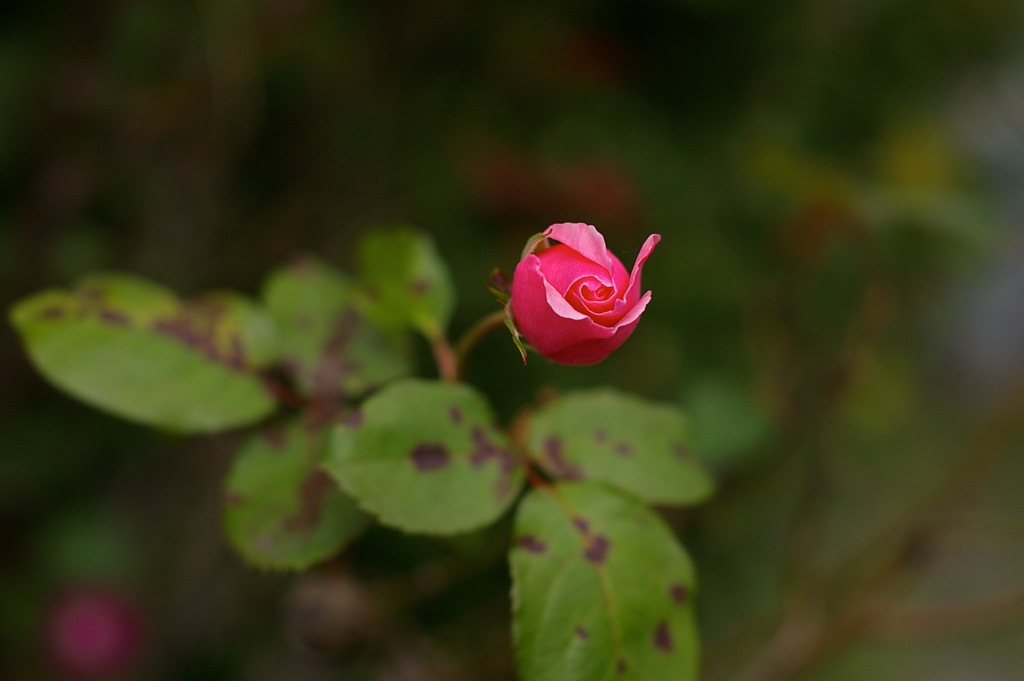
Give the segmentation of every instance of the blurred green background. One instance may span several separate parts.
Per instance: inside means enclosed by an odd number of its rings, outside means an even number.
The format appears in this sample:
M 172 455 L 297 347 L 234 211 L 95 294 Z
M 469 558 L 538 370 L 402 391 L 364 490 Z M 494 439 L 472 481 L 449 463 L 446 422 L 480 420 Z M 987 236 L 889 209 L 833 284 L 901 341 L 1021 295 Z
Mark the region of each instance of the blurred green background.
M 161 0 L 70 2 L 46 0 L 0 8 L 0 300 L 6 302 L 98 269 L 131 270 L 188 294 L 228 286 L 254 295 L 268 269 L 303 251 L 345 267 L 360 233 L 404 222 L 432 233 L 461 293 L 453 334 L 496 307 L 484 284 L 494 265 L 511 272 L 526 238 L 556 221 L 590 221 L 628 265 L 649 232 L 664 235 L 644 274 L 654 299 L 632 339 L 601 366 L 584 369 L 552 366 L 535 357 L 524 369 L 507 335 L 496 334 L 481 345 L 468 372 L 506 418 L 546 389 L 606 383 L 683 406 L 691 416 L 697 448 L 721 479 L 721 493 L 705 507 L 667 514 L 697 562 L 707 681 L 1024 679 L 1024 215 L 1024 6 L 1017 0 L 772 0 L 506 1 Z M 385 679 L 389 681 L 513 679 L 502 546 L 508 528 L 443 542 L 373 530 L 337 561 L 302 576 L 266 574 L 247 568 L 221 537 L 221 485 L 238 435 L 186 440 L 120 422 L 61 396 L 34 372 L 5 325 L 0 345 L 0 679 L 75 678 L 47 643 L 75 594 L 100 594 L 133 632 L 131 660 L 114 676 L 137 679 Z

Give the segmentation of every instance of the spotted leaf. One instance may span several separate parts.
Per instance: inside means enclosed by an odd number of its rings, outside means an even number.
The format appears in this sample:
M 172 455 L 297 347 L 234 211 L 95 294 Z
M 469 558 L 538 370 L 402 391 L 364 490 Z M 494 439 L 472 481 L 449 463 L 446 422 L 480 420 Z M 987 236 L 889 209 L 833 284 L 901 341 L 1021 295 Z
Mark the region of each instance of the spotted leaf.
M 71 290 L 47 290 L 20 301 L 11 309 L 11 319 L 36 367 L 56 386 L 85 402 L 128 419 L 180 432 L 211 432 L 252 423 L 269 414 L 276 405 L 255 371 L 276 356 L 272 329 L 256 304 L 235 296 L 218 295 L 186 303 L 156 284 L 126 275 L 96 275 L 83 280 Z
M 359 244 L 359 258 L 361 277 L 366 293 L 365 310 L 374 318 L 387 325 L 399 328 L 414 328 L 431 339 L 443 334 L 453 311 L 455 299 L 454 285 L 447 267 L 436 251 L 432 241 L 427 235 L 407 229 L 372 231 Z
M 596 389 L 565 394 L 540 408 L 530 419 L 528 425 L 528 442 L 531 453 L 551 475 L 564 479 L 587 479 L 605 482 L 633 494 L 650 503 L 679 504 L 695 503 L 708 497 L 713 489 L 713 481 L 691 450 L 685 417 L 677 409 L 607 389 Z
M 651 510 L 630 496 L 596 483 L 566 483 L 530 490 L 518 508 L 510 557 L 513 582 L 513 639 L 519 671 L 522 681 L 647 681 L 654 679 L 689 681 L 697 678 L 698 644 L 693 612 L 694 572 L 690 560 L 667 526 Z
M 359 412 L 335 430 L 326 468 L 362 506 L 385 523 L 411 532 L 450 534 L 483 526 L 497 519 L 512 502 L 522 485 L 525 470 L 503 433 L 495 427 L 490 407 L 482 395 L 465 385 L 404 378 L 385 387 L 363 403 Z
M 373 323 L 357 309 L 358 294 L 356 285 L 341 274 L 312 258 L 304 258 L 277 270 L 268 277 L 263 289 L 263 297 L 282 334 L 281 354 L 283 366 L 301 390 L 309 394 L 330 397 L 362 394 L 394 378 L 409 373 L 411 366 L 408 338 L 402 332 L 388 331 Z
M 327 433 L 297 421 L 288 425 L 270 427 L 252 437 L 245 443 L 233 462 L 226 484 L 224 522 L 228 538 L 241 555 L 256 566 L 277 569 L 300 569 L 308 567 L 337 553 L 366 527 L 368 519 L 320 466 L 327 447 Z

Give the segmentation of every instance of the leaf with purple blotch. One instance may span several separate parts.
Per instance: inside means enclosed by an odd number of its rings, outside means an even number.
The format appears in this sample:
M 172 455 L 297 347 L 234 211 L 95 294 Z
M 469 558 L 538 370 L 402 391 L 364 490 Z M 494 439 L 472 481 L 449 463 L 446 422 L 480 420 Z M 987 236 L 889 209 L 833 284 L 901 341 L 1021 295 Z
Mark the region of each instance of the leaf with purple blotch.
M 256 422 L 272 412 L 276 403 L 255 371 L 275 354 L 274 346 L 256 303 L 242 302 L 240 296 L 183 301 L 162 286 L 131 275 L 111 274 L 87 277 L 70 290 L 47 290 L 20 301 L 11 309 L 11 319 L 37 369 L 56 386 L 83 401 L 124 418 L 180 432 L 214 432 Z
M 602 481 L 631 493 L 650 503 L 663 504 L 689 504 L 704 500 L 712 493 L 714 485 L 711 477 L 691 450 L 686 418 L 677 408 L 604 388 L 564 394 L 539 408 L 529 419 L 527 441 L 532 456 L 554 477 L 564 479 L 585 479 Z
M 411 532 L 450 534 L 478 528 L 496 520 L 513 501 L 523 485 L 524 467 L 503 432 L 496 427 L 489 404 L 479 392 L 466 385 L 416 379 L 402 379 L 390 384 L 364 402 L 356 416 L 334 430 L 330 452 L 324 465 L 363 508 L 379 518 L 381 522 Z
M 327 432 L 297 420 L 287 425 L 269 427 L 249 438 L 235 457 L 226 482 L 224 520 L 226 534 L 237 551 L 250 562 L 259 567 L 274 569 L 303 569 L 329 558 L 342 549 L 366 527 L 369 519 L 337 485 L 320 465 L 327 448 Z
M 281 331 L 282 366 L 305 394 L 327 397 L 360 395 L 412 370 L 408 334 L 380 328 L 357 309 L 359 293 L 355 284 L 342 274 L 313 258 L 306 257 L 272 272 L 263 286 L 263 299 Z
M 576 482 L 531 489 L 517 509 L 510 559 L 512 573 L 513 640 L 520 677 L 525 681 L 646 681 L 653 680 L 691 681 L 697 678 L 699 648 L 692 604 L 695 579 L 691 561 L 661 518 L 633 497 L 598 483 Z
M 388 326 L 396 328 L 412 328 L 432 339 L 443 335 L 454 309 L 456 295 L 453 281 L 446 265 L 437 252 L 429 235 L 409 229 L 398 228 L 372 231 L 361 240 L 358 249 L 360 275 L 365 296 L 363 309 L 373 318 Z
M 231 291 L 213 291 L 202 295 L 190 304 L 204 306 L 214 314 L 219 315 L 218 323 L 213 332 L 223 337 L 219 341 L 228 344 L 237 344 L 244 355 L 246 366 L 260 368 L 267 367 L 277 362 L 280 356 L 281 332 L 273 316 L 266 307 L 247 297 Z

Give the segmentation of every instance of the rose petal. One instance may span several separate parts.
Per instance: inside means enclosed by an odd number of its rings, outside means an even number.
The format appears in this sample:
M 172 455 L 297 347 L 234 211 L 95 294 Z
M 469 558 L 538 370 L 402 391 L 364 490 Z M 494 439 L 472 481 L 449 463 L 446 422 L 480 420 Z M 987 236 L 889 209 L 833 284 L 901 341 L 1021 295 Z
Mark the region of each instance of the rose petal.
M 632 320 L 612 328 L 609 336 L 601 338 L 594 338 L 577 343 L 546 355 L 550 359 L 562 364 L 583 366 L 598 363 L 604 359 L 627 340 L 639 322 L 640 312 Z M 644 307 L 648 301 L 644 300 Z
M 588 317 L 574 309 L 544 278 L 537 256 L 527 256 L 518 265 L 513 276 L 512 313 L 520 332 L 542 354 L 547 356 L 580 339 L 590 339 L 611 336 L 615 330 L 597 324 Z
M 540 253 L 543 274 L 552 285 L 563 294 L 574 308 L 591 316 L 597 316 L 600 324 L 610 327 L 620 317 L 625 308 L 615 302 L 622 299 L 628 289 L 630 275 L 616 256 L 606 249 L 606 253 L 611 266 L 610 272 L 563 244 L 558 244 Z M 586 298 L 581 289 L 592 282 L 610 288 L 611 292 L 603 299 Z
M 637 321 L 648 305 L 652 297 L 652 291 L 647 291 L 619 321 L 616 328 L 619 328 Z
M 601 266 L 607 271 L 612 271 L 612 264 L 610 260 L 610 254 L 606 246 L 604 238 L 593 225 L 582 223 L 558 223 L 550 226 L 544 233 L 547 237 L 559 242 L 578 252 L 585 257 Z
M 629 285 L 623 297 L 627 302 L 639 299 L 639 290 L 641 283 L 642 268 L 657 244 L 660 242 L 661 238 L 659 234 L 651 234 L 645 241 L 636 259 L 630 275 Z
M 611 308 L 607 310 L 593 309 L 590 312 L 589 317 L 598 324 L 606 327 L 613 328 L 619 324 L 623 316 L 631 306 L 624 300 L 618 297 L 613 303 Z
M 615 281 L 612 272 L 603 266 L 575 251 L 568 246 L 559 244 L 552 246 L 538 254 L 533 254 L 541 260 L 541 269 L 545 277 L 558 291 L 564 295 L 580 280 L 586 278 L 595 278 L 607 285 L 614 285 Z
M 556 288 L 549 282 L 543 278 L 543 273 L 538 271 L 539 276 L 543 279 L 546 301 L 553 312 L 560 317 L 574 320 L 589 319 L 588 315 L 574 308 Z
M 618 293 L 614 287 L 605 285 L 592 278 L 585 278 L 576 282 L 566 294 L 566 298 L 576 309 L 589 314 L 606 314 L 614 310 L 616 304 L 619 300 Z

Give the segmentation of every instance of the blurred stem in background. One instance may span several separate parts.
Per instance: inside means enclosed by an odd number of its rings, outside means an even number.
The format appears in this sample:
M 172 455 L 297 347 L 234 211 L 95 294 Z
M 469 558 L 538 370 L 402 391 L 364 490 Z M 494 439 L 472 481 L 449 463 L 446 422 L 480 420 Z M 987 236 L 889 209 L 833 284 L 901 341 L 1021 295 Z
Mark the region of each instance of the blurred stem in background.
M 799 576 L 789 583 L 778 630 L 764 649 L 732 678 L 744 681 L 781 681 L 801 677 L 865 638 L 901 641 L 971 635 L 1024 618 L 1024 581 L 997 595 L 948 603 L 906 605 L 898 603 L 899 588 L 927 566 L 933 543 L 940 537 L 950 519 L 965 511 L 1024 436 L 1024 376 L 983 421 L 948 473 L 939 489 L 850 559 L 845 569 L 834 575 L 807 576 L 804 554 L 793 552 L 793 572 Z M 829 602 L 827 590 L 850 582 L 849 566 L 872 565 L 866 576 L 856 576 L 858 586 L 837 605 Z M 730 651 L 709 650 L 709 656 L 731 656 Z M 806 514 L 798 520 L 807 523 Z

